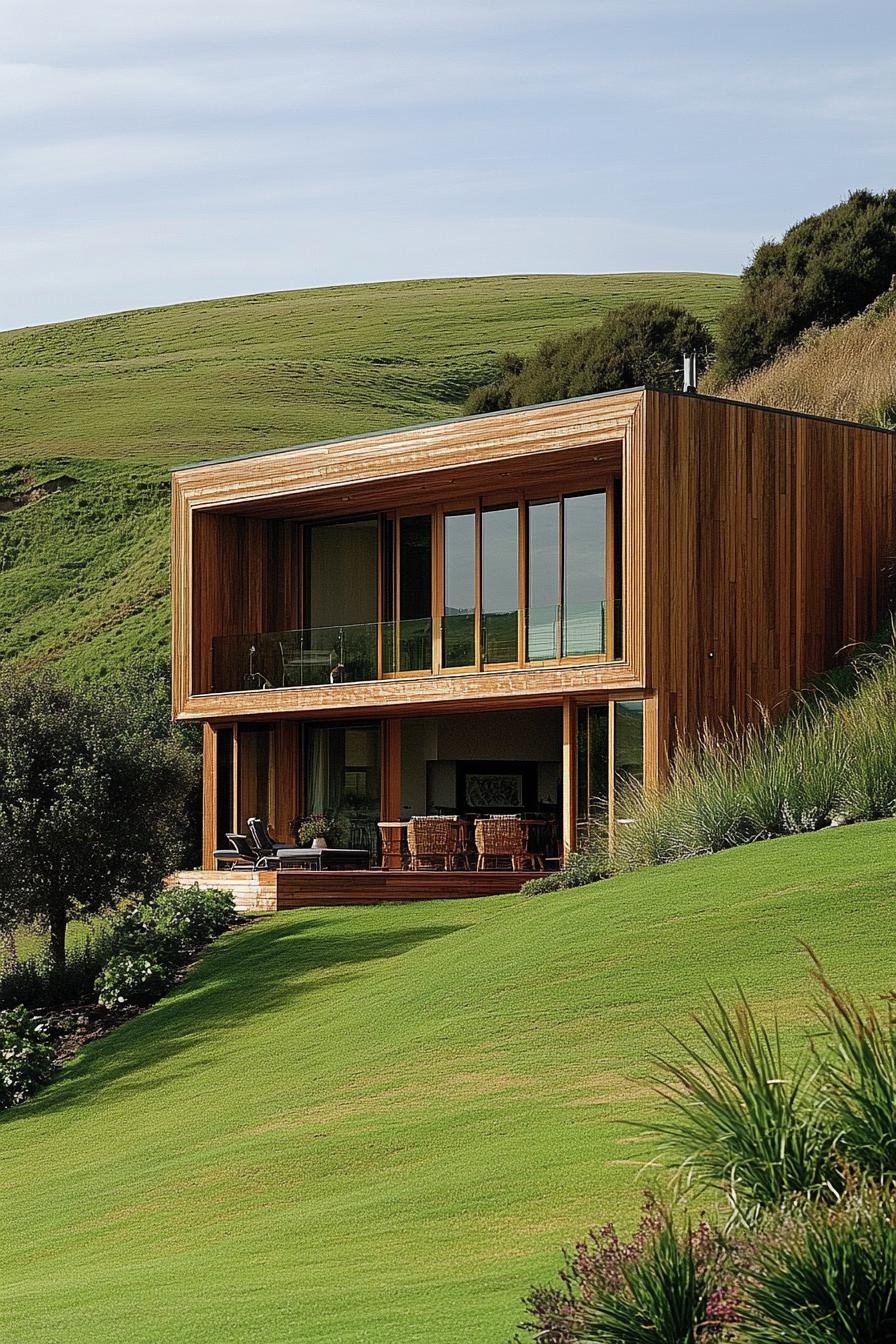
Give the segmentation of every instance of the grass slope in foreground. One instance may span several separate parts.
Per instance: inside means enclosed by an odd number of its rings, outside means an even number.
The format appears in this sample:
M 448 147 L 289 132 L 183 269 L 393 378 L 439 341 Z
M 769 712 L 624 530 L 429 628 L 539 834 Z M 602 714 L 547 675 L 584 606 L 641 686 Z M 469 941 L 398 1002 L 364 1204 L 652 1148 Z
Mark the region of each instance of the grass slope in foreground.
M 760 1009 L 778 1011 L 786 1025 L 807 1018 L 808 962 L 797 941 L 809 940 L 837 981 L 873 995 L 893 988 L 892 915 L 896 822 L 880 822 L 750 846 L 539 900 L 518 897 L 285 914 L 223 938 L 172 996 L 85 1051 L 44 1094 L 0 1122 L 4 1215 L 0 1220 L 0 1299 L 5 1338 L 37 1344 L 156 1344 L 160 1341 L 368 1344 L 502 1344 L 519 1315 L 519 1297 L 531 1281 L 556 1270 L 559 1248 L 596 1219 L 633 1217 L 640 1197 L 643 1142 L 626 1122 L 650 1121 L 649 1053 L 666 1047 L 662 1023 L 682 1029 L 708 983 L 724 991 L 740 979 Z
M 67 670 L 96 676 L 129 660 L 135 652 L 160 650 L 167 643 L 168 535 L 168 468 L 189 461 L 452 417 L 458 413 L 469 387 L 490 377 L 496 357 L 509 348 L 527 354 L 545 336 L 598 321 L 608 309 L 634 298 L 662 298 L 686 304 L 712 325 L 739 285 L 734 276 L 661 274 L 494 277 L 393 283 L 254 295 L 111 315 L 0 334 L 0 496 L 20 499 L 36 486 L 65 479 L 61 490 L 0 515 L 0 656 L 27 662 L 57 661 Z

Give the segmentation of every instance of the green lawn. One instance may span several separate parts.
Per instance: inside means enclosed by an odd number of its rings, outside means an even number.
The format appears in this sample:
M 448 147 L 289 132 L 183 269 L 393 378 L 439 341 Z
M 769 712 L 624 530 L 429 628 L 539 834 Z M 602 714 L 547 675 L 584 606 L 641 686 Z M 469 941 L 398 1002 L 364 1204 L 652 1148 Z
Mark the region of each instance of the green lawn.
M 896 864 L 896 823 L 883 822 L 757 845 L 536 900 L 521 897 L 287 914 L 224 937 L 176 993 L 84 1052 L 44 1094 L 0 1124 L 5 1217 L 0 1222 L 0 1280 L 4 1339 L 40 1344 L 200 1343 L 502 1344 L 512 1332 L 521 1293 L 558 1264 L 558 1249 L 591 1223 L 613 1216 L 630 1221 L 638 1204 L 645 1145 L 636 1128 L 650 1119 L 649 1053 L 664 1047 L 663 1023 L 682 1030 L 708 984 L 729 991 L 739 978 L 763 1010 L 777 1009 L 789 1031 L 807 1017 L 807 961 L 798 940 L 811 942 L 837 981 L 876 995 L 893 987 L 892 921 Z
M 685 303 L 712 325 L 739 285 L 734 276 L 662 274 L 493 277 L 380 284 L 255 295 L 98 317 L 0 334 L 0 496 L 20 496 L 26 488 L 67 477 L 65 489 L 0 516 L 0 657 L 33 664 L 53 660 L 69 671 L 96 676 L 140 653 L 166 648 L 168 621 L 168 469 L 188 461 L 456 416 L 470 386 L 492 375 L 497 357 L 509 348 L 528 353 L 543 337 L 597 321 L 608 309 L 632 298 L 660 297 Z

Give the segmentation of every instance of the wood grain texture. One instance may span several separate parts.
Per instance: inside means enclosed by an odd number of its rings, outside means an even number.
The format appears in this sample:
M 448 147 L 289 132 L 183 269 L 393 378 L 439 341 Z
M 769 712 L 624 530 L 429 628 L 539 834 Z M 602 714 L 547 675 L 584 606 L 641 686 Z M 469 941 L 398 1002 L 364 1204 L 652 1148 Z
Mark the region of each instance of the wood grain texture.
M 380 870 L 336 872 L 285 870 L 278 872 L 257 872 L 250 870 L 220 871 L 206 869 L 178 871 L 168 879 L 168 886 L 187 887 L 195 884 L 227 890 L 232 894 L 237 911 L 248 913 L 266 913 L 297 908 L 331 905 L 363 905 L 389 902 L 475 898 L 518 891 L 524 882 L 533 876 L 532 872 L 493 871 L 419 872 Z
M 840 649 L 873 633 L 889 598 L 887 570 L 894 534 L 894 434 L 699 397 L 648 392 L 645 402 L 648 475 L 644 521 L 648 565 L 645 603 L 649 646 L 645 677 L 657 693 L 655 774 L 660 774 L 677 737 L 690 738 L 703 723 L 754 722 L 765 709 L 774 715 L 786 706 L 793 691 L 833 664 Z
M 645 778 L 658 785 L 679 737 L 691 738 L 704 722 L 753 721 L 762 711 L 780 712 L 793 691 L 835 661 L 839 649 L 872 633 L 887 603 L 894 538 L 894 433 L 693 395 L 641 391 L 575 401 L 182 470 L 173 474 L 173 708 L 180 719 L 275 723 L 275 770 L 290 777 L 274 786 L 274 812 L 280 821 L 301 804 L 300 722 L 317 718 L 397 720 L 408 715 L 562 705 L 567 726 L 563 781 L 569 800 L 576 794 L 570 728 L 578 704 L 620 697 L 645 699 Z M 623 645 L 621 658 L 256 692 L 212 693 L 211 636 L 292 627 L 300 622 L 300 520 L 374 511 L 434 508 L 437 515 L 471 497 L 543 498 L 615 476 L 621 478 Z M 384 752 L 384 816 L 395 810 L 395 749 Z M 441 558 L 434 555 L 434 591 L 440 591 Z M 566 819 L 567 845 L 575 825 L 572 813 Z

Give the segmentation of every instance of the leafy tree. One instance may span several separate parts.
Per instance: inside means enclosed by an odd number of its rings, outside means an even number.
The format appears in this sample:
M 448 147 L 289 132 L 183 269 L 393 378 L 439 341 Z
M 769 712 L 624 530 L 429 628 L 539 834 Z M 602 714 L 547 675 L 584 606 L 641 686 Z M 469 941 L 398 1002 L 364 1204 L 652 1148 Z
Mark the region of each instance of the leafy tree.
M 45 675 L 34 679 L 13 679 L 0 687 L 0 912 L 15 911 L 19 919 L 35 919 L 48 929 L 50 958 L 55 967 L 64 966 L 66 926 L 70 920 L 106 911 L 127 895 L 156 887 L 181 859 L 193 766 L 183 747 L 170 736 L 162 738 L 130 711 L 127 699 L 113 695 L 113 688 L 74 688 Z
M 896 189 L 882 194 L 856 190 L 846 201 L 794 225 L 779 242 L 763 242 L 742 274 L 743 287 L 740 297 L 722 312 L 713 382 L 721 386 L 766 363 L 814 323 L 828 327 L 860 312 L 887 289 L 896 270 Z
M 686 309 L 659 301 L 632 302 L 611 311 L 598 326 L 548 339 L 528 360 L 512 354 L 504 355 L 497 380 L 472 391 L 464 409 L 472 413 L 535 404 L 645 384 L 672 389 L 681 387 L 683 352 L 697 351 L 699 370 L 705 369 L 712 347 L 712 338 L 703 323 Z

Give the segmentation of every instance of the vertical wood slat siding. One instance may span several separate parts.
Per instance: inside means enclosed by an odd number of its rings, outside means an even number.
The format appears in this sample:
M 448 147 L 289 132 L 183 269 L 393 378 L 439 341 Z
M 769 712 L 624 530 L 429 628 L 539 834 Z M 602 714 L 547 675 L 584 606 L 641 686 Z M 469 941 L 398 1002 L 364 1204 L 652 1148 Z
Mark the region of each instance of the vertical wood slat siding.
M 676 734 L 693 735 L 703 722 L 754 721 L 763 707 L 775 712 L 786 703 L 789 693 L 832 664 L 843 646 L 872 634 L 887 600 L 886 566 L 894 538 L 894 439 L 891 433 L 697 398 L 648 392 L 645 404 L 648 484 L 645 525 L 649 573 L 647 607 L 650 652 L 646 679 L 657 691 L 657 750 L 669 754 Z

